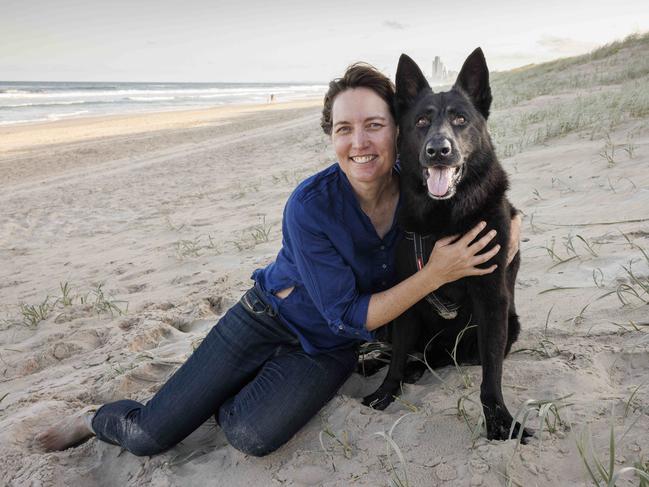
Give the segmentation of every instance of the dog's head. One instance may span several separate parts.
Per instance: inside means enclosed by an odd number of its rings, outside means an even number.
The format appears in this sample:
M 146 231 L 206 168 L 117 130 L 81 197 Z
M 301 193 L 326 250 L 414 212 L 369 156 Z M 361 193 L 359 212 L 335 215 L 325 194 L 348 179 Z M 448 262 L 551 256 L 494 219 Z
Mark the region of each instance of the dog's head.
M 471 167 L 474 154 L 492 149 L 486 126 L 492 99 L 489 83 L 489 72 L 481 49 L 477 48 L 466 60 L 452 89 L 446 92 L 434 93 L 416 63 L 404 53 L 400 56 L 396 77 L 396 104 L 399 129 L 399 151 L 404 170 L 411 177 L 419 179 L 421 189 L 426 188 L 429 197 L 436 200 L 450 199 L 454 196 L 469 172 L 475 177 L 480 177 L 481 167 Z

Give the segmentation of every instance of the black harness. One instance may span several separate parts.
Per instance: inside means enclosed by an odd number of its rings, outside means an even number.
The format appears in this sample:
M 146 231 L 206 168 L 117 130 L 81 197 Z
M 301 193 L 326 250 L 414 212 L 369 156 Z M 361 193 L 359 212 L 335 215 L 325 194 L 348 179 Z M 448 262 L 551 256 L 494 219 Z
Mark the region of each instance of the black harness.
M 433 291 L 430 294 L 426 295 L 425 299 L 435 310 L 440 317 L 449 320 L 457 317 L 460 306 L 454 303 L 445 300 L 436 295 Z M 424 255 L 423 245 L 423 241 L 432 237 L 431 235 L 422 235 L 412 232 L 405 232 L 405 239 L 413 241 L 414 249 L 415 262 L 417 270 L 421 270 L 426 263 L 426 259 Z

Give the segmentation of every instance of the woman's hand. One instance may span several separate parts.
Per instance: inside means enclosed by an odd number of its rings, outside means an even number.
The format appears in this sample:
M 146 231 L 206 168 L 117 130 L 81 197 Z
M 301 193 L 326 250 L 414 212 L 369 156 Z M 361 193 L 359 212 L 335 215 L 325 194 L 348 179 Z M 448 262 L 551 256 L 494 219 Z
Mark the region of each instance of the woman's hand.
M 489 274 L 497 268 L 496 264 L 484 269 L 475 266 L 486 262 L 496 255 L 500 249 L 500 245 L 496 245 L 489 251 L 480 255 L 476 255 L 485 248 L 496 235 L 496 231 L 492 230 L 473 244 L 470 244 L 486 226 L 486 222 L 481 222 L 454 243 L 452 243 L 458 236 L 451 236 L 443 238 L 437 241 L 424 268 L 437 282 L 438 287 L 444 284 L 455 281 L 463 277 Z
M 512 218 L 510 228 L 510 238 L 508 248 L 507 261 L 507 265 L 509 265 L 515 256 L 519 249 L 520 243 L 520 237 L 522 222 L 522 218 L 521 214 L 517 212 Z

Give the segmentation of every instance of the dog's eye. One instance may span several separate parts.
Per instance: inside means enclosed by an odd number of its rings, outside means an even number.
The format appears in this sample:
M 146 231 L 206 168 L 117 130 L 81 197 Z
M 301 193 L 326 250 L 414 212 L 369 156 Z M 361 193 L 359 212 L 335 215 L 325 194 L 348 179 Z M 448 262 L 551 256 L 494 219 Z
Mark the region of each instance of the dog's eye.
M 456 126 L 460 126 L 465 124 L 466 123 L 466 119 L 462 116 L 455 116 L 452 120 L 452 124 Z
M 416 126 L 417 128 L 421 128 L 426 127 L 430 125 L 430 121 L 427 117 L 423 117 L 423 116 L 419 118 L 418 118 L 416 122 Z

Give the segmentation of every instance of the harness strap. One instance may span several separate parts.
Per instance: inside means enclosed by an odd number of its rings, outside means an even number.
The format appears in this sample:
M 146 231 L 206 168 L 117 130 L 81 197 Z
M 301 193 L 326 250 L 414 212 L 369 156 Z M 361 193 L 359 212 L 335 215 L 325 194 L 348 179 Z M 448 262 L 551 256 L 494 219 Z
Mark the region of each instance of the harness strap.
M 426 301 L 432 306 L 440 317 L 449 320 L 457 317 L 460 306 L 454 303 L 445 300 L 436 295 L 433 291 L 425 296 Z M 425 264 L 425 259 L 423 249 L 423 239 L 431 237 L 429 235 L 423 236 L 417 233 L 411 232 L 406 232 L 406 239 L 413 240 L 414 248 L 415 262 L 418 270 L 421 270 Z

